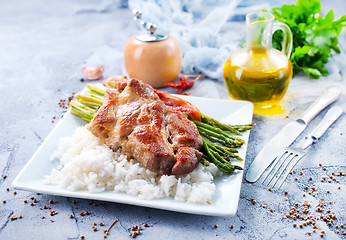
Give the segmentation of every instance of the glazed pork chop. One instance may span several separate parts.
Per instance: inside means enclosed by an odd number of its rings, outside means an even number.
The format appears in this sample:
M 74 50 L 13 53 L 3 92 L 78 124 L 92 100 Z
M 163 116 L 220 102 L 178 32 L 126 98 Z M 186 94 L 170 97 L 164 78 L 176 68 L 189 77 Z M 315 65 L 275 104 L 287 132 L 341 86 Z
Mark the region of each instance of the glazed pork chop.
M 171 174 L 176 175 L 189 173 L 196 168 L 203 154 L 198 151 L 203 144 L 202 139 L 194 123 L 187 119 L 186 115 L 180 112 L 169 110 L 164 103 L 159 98 L 152 87 L 138 80 L 133 79 L 128 81 L 126 87 L 122 90 L 107 90 L 104 103 L 97 111 L 92 121 L 87 125 L 87 129 L 97 136 L 104 140 L 106 145 L 115 151 L 119 149 L 127 155 L 136 159 L 144 165 L 147 169 L 160 174 Z

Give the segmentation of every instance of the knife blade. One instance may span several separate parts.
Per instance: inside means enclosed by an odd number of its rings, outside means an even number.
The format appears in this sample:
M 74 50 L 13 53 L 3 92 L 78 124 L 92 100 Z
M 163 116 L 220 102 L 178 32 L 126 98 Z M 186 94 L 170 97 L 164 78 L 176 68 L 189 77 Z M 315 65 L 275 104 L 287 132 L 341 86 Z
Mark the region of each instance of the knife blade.
M 300 118 L 293 122 L 289 123 L 272 138 L 267 142 L 263 148 L 258 154 L 251 164 L 247 172 L 246 177 L 247 182 L 256 182 L 260 177 L 264 171 L 275 159 L 278 155 L 280 153 L 294 141 L 304 130 L 309 122 L 319 113 L 325 108 L 335 101 L 339 98 L 341 94 L 341 90 L 335 86 L 329 86 L 324 92 L 304 113 Z

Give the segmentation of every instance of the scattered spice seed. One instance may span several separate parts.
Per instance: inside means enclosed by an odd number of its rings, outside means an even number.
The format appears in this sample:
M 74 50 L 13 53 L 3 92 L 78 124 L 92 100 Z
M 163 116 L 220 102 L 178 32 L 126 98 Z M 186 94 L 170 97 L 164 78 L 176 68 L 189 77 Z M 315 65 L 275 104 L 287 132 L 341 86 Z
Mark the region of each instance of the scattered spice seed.
M 41 219 L 45 219 L 45 217 L 43 216 L 41 216 Z
M 69 218 L 73 218 L 75 217 L 71 214 L 70 213 Z
M 326 167 L 323 167 L 324 172 L 326 169 Z
M 15 195 L 18 193 L 15 191 L 12 193 Z
M 138 226 L 136 225 L 132 227 L 131 226 L 131 231 L 133 231 L 137 230 Z
M 231 226 L 231 229 L 235 228 L 234 227 L 233 223 Z
M 135 238 L 138 234 L 135 232 L 134 231 L 131 235 L 132 238 Z
M 80 236 L 81 239 L 85 239 L 85 236 L 83 235 Z
M 268 190 L 269 191 L 273 190 L 269 187 Z
M 3 204 L 6 204 L 6 200 L 3 200 Z
M 11 189 L 7 188 L 6 187 L 6 191 L 9 191 Z
M 300 175 L 303 175 L 303 172 L 301 170 Z
M 100 221 L 99 226 L 103 226 L 105 225 L 101 222 Z
M 6 179 L 7 177 L 7 175 L 5 173 L 3 176 L 3 179 Z
M 215 223 L 214 228 L 218 228 L 218 225 L 216 224 Z
M 55 215 L 59 213 L 53 210 L 50 211 L 50 216 L 54 216 Z
M 252 199 L 252 203 L 255 204 L 256 204 L 256 200 L 254 199 Z
M 144 227 L 148 227 L 148 224 L 146 223 L 143 224 Z
M 72 200 L 72 203 L 75 204 L 76 204 L 76 200 Z
M 14 216 L 9 219 L 12 221 L 13 221 L 17 219 L 17 216 Z
M 52 200 L 47 201 L 50 203 L 48 204 L 54 204 L 54 201 Z

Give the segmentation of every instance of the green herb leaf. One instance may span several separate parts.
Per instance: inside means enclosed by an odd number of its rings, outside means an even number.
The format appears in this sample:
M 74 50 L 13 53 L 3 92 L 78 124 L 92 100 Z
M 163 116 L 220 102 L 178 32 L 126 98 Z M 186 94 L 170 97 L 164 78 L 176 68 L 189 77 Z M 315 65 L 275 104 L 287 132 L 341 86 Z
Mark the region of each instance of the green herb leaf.
M 336 53 L 340 53 L 340 50 L 338 46 L 338 37 L 344 26 L 346 26 L 346 15 L 344 15 L 339 19 L 334 21 L 334 14 L 332 9 L 323 17 L 318 15 L 321 11 L 321 5 L 320 0 L 298 0 L 295 5 L 284 5 L 279 8 L 276 7 L 271 10 L 277 21 L 287 24 L 290 27 L 293 35 L 293 45 L 291 57 L 292 66 L 295 74 L 296 73 L 301 70 L 305 72 L 309 76 L 313 78 L 318 78 L 322 76 L 328 75 L 328 71 L 324 67 L 328 60 L 332 55 L 332 51 Z M 275 32 L 273 36 L 273 47 L 277 49 L 281 50 L 281 45 L 283 41 L 283 36 L 281 32 Z

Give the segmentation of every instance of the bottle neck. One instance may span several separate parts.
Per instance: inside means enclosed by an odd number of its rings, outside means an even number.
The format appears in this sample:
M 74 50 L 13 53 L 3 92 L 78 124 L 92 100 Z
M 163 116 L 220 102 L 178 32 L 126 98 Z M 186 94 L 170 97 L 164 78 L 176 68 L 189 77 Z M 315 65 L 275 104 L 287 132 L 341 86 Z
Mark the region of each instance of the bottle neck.
M 264 21 L 258 21 L 250 24 L 247 24 L 247 41 L 246 39 L 247 44 L 247 48 L 255 48 L 260 49 L 258 48 L 270 49 L 272 45 L 272 22 Z

